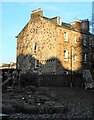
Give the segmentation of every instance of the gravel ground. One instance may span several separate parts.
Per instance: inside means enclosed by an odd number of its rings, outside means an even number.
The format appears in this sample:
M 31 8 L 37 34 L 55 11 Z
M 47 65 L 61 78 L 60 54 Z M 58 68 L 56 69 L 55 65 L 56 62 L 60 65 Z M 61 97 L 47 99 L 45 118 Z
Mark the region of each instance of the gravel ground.
M 5 113 L 9 115 L 9 120 L 31 120 L 64 120 L 62 119 L 68 120 L 66 119 L 70 120 L 74 119 L 75 120 L 93 120 L 94 118 L 94 102 L 93 97 L 94 91 L 92 90 L 85 90 L 81 88 L 77 88 L 59 87 L 45 87 L 39 88 L 32 86 L 27 86 L 29 87 L 18 89 L 14 89 L 9 91 L 5 91 L 2 96 L 3 96 L 3 103 L 2 101 L 3 107 L 3 113 Z M 47 107 L 48 109 L 50 105 L 51 108 L 49 112 L 46 108 Z M 36 112 L 36 108 L 39 109 L 38 113 Z M 33 106 L 35 107 L 33 111 L 32 107 Z M 57 108 L 54 106 L 58 106 Z M 43 110 L 45 111 L 46 110 L 44 113 Z M 31 105 L 31 108 L 28 107 L 30 107 Z M 24 112 L 23 110 L 24 108 Z M 35 114 L 34 112 L 35 110 Z

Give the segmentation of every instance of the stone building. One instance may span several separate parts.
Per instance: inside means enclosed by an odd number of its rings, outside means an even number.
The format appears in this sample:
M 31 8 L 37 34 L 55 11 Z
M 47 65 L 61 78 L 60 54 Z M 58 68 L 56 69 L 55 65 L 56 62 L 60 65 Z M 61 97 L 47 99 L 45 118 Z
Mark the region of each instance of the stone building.
M 91 69 L 92 63 L 94 59 L 94 49 L 93 51 L 94 45 L 94 35 L 92 35 L 89 31 L 89 22 L 86 18 L 86 20 L 77 20 L 71 23 L 64 23 L 60 17 L 59 16 L 52 18 L 48 18 L 43 16 L 43 10 L 40 9 L 32 11 L 31 17 L 29 21 L 19 34 L 18 33 L 17 40 L 17 69 L 18 69 L 22 70 L 25 74 L 30 73 L 31 77 L 29 77 L 30 80 L 34 74 L 35 78 L 37 75 L 36 81 L 41 85 L 53 85 L 61 86 L 65 85 L 68 86 L 71 82 L 75 81 L 73 75 L 76 74 L 76 79 L 78 74 L 81 74 L 83 70 L 87 69 Z M 78 81 L 82 79 L 78 77 L 79 79 L 77 82 L 78 85 Z

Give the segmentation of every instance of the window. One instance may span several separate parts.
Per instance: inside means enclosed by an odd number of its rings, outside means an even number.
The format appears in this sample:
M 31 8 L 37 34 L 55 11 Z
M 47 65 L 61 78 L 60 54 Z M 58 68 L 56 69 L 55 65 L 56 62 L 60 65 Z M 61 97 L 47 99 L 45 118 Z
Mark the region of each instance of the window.
M 77 37 L 75 35 L 74 37 L 74 43 L 78 42 L 77 41 Z
M 64 71 L 64 74 L 68 75 L 70 73 L 68 71 Z
M 64 32 L 64 41 L 68 42 L 68 32 Z
M 92 38 L 90 38 L 89 40 L 89 44 L 91 47 L 92 42 Z
M 35 60 L 35 69 L 39 68 L 39 60 Z
M 36 51 L 37 47 L 37 42 L 35 42 L 34 45 L 34 53 Z
M 67 61 L 68 57 L 68 50 L 64 50 L 64 59 L 66 59 Z
M 74 60 L 75 61 L 76 61 L 77 55 L 75 54 L 73 58 Z
M 85 47 L 87 43 L 86 38 L 88 37 L 84 36 L 83 37 L 83 44 Z
M 86 62 L 87 58 L 87 54 L 85 52 L 84 57 L 84 62 Z
M 92 55 L 93 60 L 94 59 L 94 55 Z
M 92 48 L 94 45 L 94 43 L 93 38 L 91 42 Z
M 84 37 L 83 44 L 85 47 L 86 45 L 86 39 Z
M 34 50 L 38 49 L 37 48 L 37 43 L 35 42 L 34 46 Z

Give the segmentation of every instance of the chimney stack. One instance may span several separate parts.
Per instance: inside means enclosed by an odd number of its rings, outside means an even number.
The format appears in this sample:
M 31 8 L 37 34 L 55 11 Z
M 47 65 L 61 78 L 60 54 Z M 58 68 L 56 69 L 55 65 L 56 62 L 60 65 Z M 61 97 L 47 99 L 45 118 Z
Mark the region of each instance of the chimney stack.
M 43 12 L 40 7 L 39 9 L 38 7 L 38 10 L 33 10 L 31 16 L 31 17 L 34 16 L 43 16 Z
M 84 32 L 89 32 L 89 20 L 87 18 L 86 20 L 82 20 L 81 23 L 81 31 Z

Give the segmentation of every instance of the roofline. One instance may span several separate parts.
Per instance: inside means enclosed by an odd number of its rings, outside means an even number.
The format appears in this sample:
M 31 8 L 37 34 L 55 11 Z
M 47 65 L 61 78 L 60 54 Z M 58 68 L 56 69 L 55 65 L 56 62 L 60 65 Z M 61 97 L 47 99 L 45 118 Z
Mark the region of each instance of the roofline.
M 70 28 L 66 26 L 63 26 L 63 25 L 60 26 L 60 25 L 58 25 L 57 23 L 54 23 L 53 21 L 50 20 L 58 17 L 58 16 L 52 18 L 48 18 L 44 16 L 40 16 L 40 17 L 50 21 L 51 23 L 53 23 L 54 25 L 58 26 L 58 27 L 65 28 L 76 32 L 78 32 L 82 34 L 87 34 L 87 35 L 91 35 L 94 36 L 94 34 L 91 33 L 89 32 L 89 33 L 83 33 L 84 32 L 78 31 L 78 30 L 72 28 Z M 26 26 L 29 24 L 29 22 L 25 26 L 19 33 L 17 36 L 15 36 L 15 38 L 18 38 L 18 37 L 22 31 L 25 29 Z M 65 23 L 71 25 L 70 23 Z M 74 23 L 74 22 L 71 22 L 71 23 Z M 81 22 L 82 20 L 80 20 Z M 64 22 L 61 22 L 64 23 Z M 30 20 L 29 20 L 30 21 Z M 83 20 L 84 21 L 84 20 Z M 75 22 L 76 22 L 76 21 Z
M 15 36 L 15 38 L 19 38 L 18 37 L 20 34 L 25 28 L 28 24 L 30 22 L 27 22 L 27 23 L 18 34 L 19 35 Z

